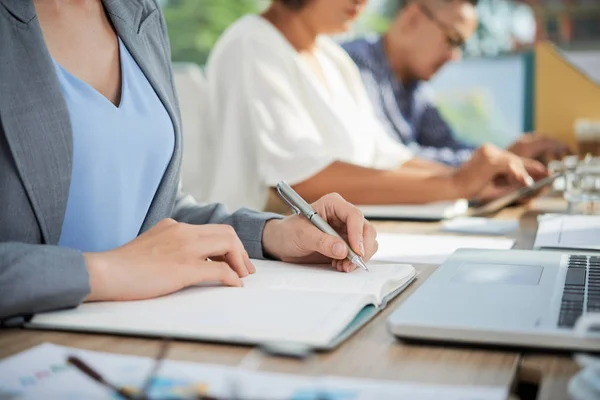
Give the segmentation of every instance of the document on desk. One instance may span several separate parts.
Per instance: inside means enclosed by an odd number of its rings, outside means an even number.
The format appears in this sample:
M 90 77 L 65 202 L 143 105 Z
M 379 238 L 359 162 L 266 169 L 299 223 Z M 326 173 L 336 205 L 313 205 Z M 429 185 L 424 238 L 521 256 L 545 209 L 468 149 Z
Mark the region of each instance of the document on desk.
M 400 220 L 427 220 L 436 221 L 453 218 L 459 216 L 466 215 L 469 205 L 467 199 L 458 199 L 460 200 L 436 202 L 427 204 L 411 205 L 359 205 L 357 206 L 363 213 L 367 219 Z
M 240 366 L 226 366 L 169 360 L 162 362 L 147 396 L 156 399 L 222 398 L 274 400 L 315 399 L 319 398 L 353 400 L 371 399 L 452 400 L 505 400 L 508 396 L 508 389 L 500 387 L 455 386 L 406 383 L 395 381 L 356 379 L 329 376 L 315 377 L 248 370 Z M 66 347 L 46 343 L 0 361 L 0 398 L 40 399 L 110 399 L 118 397 L 108 389 L 97 383 L 66 362 L 67 357 L 76 356 L 107 380 L 120 388 L 125 387 L 139 392 L 153 365 L 151 358 L 98 352 Z
M 370 264 L 370 272 L 358 269 L 351 273 L 341 273 L 329 266 L 292 265 L 280 262 L 253 260 L 257 273 L 244 278 L 244 288 L 233 288 L 218 286 L 202 286 L 189 288 L 167 296 L 148 300 L 124 302 L 102 302 L 81 304 L 79 308 L 35 315 L 27 326 L 33 328 L 54 329 L 179 338 L 185 339 L 272 345 L 290 344 L 318 348 L 332 348 L 369 320 L 385 306 L 388 300 L 400 293 L 415 277 L 416 271 L 410 264 Z
M 460 248 L 485 249 L 509 249 L 513 247 L 516 242 L 512 239 L 498 237 L 458 236 L 410 234 L 396 234 L 382 233 L 377 236 L 379 248 L 373 259 L 380 261 L 392 262 L 413 263 L 442 264 L 454 251 Z
M 536 249 L 544 248 L 565 249 L 570 249 L 588 251 L 600 251 L 600 215 L 574 215 L 546 214 L 538 217 L 538 229 L 534 245 Z

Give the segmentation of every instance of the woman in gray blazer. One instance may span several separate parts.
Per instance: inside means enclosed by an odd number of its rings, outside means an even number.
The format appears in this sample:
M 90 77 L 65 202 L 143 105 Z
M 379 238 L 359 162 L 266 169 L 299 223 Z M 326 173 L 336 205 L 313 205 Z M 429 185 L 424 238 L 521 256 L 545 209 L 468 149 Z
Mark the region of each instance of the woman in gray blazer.
M 347 250 L 342 240 L 321 233 L 303 218 L 295 216 L 287 218 L 245 210 L 229 214 L 220 204 L 200 205 L 180 190 L 179 179 L 182 150 L 180 115 L 171 71 L 169 41 L 161 11 L 155 0 L 89 0 L 73 2 L 58 0 L 0 0 L 0 319 L 5 327 L 19 324 L 32 313 L 76 306 L 85 301 L 135 300 L 163 295 L 206 280 L 236 286 L 242 285 L 241 278 L 255 271 L 249 258 L 270 257 L 292 262 L 330 262 L 342 272 L 354 269 L 345 258 Z M 375 230 L 355 208 L 336 195 L 326 196 L 313 205 L 334 227 L 346 233 L 353 248 L 367 260 L 376 252 Z

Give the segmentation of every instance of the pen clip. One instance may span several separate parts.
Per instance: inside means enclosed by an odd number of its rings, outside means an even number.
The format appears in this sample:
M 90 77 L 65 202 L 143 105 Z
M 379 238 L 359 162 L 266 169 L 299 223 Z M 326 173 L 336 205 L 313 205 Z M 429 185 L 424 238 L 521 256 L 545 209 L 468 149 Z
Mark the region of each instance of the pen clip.
M 301 214 L 301 210 L 290 201 L 285 195 L 282 191 L 279 185 L 276 186 L 278 194 L 294 211 L 297 215 L 300 215 Z

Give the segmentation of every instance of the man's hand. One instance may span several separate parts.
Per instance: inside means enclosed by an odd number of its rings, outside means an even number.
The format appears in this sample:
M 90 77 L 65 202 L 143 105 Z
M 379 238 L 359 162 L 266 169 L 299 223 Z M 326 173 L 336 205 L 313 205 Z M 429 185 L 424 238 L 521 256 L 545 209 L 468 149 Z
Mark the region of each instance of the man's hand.
M 240 278 L 256 272 L 239 238 L 231 226 L 225 225 L 190 225 L 166 219 L 124 246 L 104 253 L 85 253 L 90 279 L 91 292 L 86 301 L 137 300 L 162 296 L 199 283 L 208 282 L 218 282 L 230 286 L 243 286 Z
M 280 220 L 273 220 L 266 223 L 263 234 L 263 248 L 267 254 L 287 262 L 306 263 L 318 263 L 329 262 L 340 271 L 350 272 L 357 268 L 346 259 L 347 247 L 343 241 L 336 237 L 325 234 L 313 225 L 303 216 L 296 215 Z M 353 250 L 366 261 L 370 259 L 377 250 L 376 230 L 364 217 L 360 211 L 337 194 L 329 194 L 311 205 L 319 215 L 326 221 L 343 237 L 348 240 Z
M 560 160 L 566 156 L 572 154 L 571 149 L 564 144 L 554 139 L 549 138 L 533 134 L 526 134 L 522 136 L 508 148 L 509 151 L 521 157 L 538 160 L 544 163 L 554 160 Z

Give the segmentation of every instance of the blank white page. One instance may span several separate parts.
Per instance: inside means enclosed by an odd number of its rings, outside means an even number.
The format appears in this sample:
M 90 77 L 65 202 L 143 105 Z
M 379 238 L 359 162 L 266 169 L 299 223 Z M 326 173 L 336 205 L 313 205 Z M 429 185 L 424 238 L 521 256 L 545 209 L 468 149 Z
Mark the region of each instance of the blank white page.
M 327 345 L 353 320 L 356 315 L 368 302 L 367 296 L 313 292 L 302 292 L 275 290 L 256 290 L 248 288 L 194 287 L 164 297 L 143 301 L 86 303 L 75 309 L 35 315 L 30 326 L 58 329 L 149 335 L 153 336 L 249 343 L 291 342 L 315 346 Z
M 415 275 L 415 269 L 411 265 L 403 264 L 370 264 L 368 272 L 360 268 L 350 273 L 339 272 L 329 265 L 324 266 L 306 265 L 297 265 L 273 261 L 252 260 L 258 272 L 245 278 L 244 283 L 245 287 L 259 289 L 316 291 L 321 292 L 358 294 L 370 294 L 374 296 L 373 301 L 379 304 L 382 298 L 402 285 Z M 388 293 L 381 293 L 385 287 Z
M 373 259 L 378 261 L 416 263 L 439 264 L 443 263 L 453 252 L 460 248 L 489 249 L 509 249 L 513 247 L 515 241 L 511 239 L 495 237 L 459 236 L 431 235 L 403 234 L 379 234 L 377 239 L 379 243 L 379 248 Z

